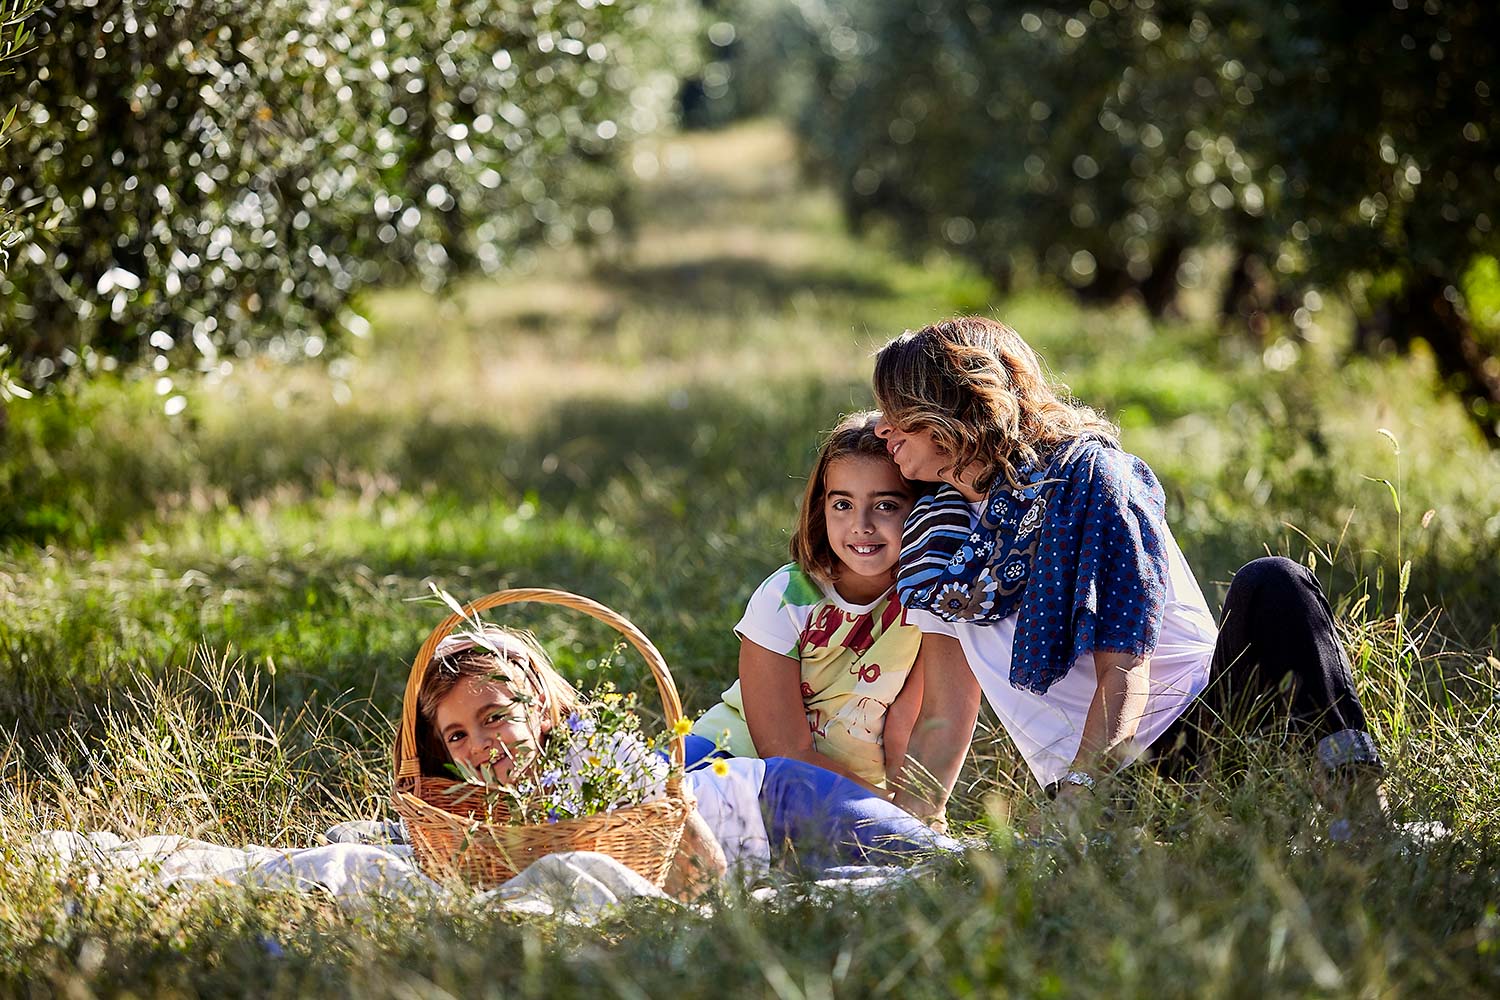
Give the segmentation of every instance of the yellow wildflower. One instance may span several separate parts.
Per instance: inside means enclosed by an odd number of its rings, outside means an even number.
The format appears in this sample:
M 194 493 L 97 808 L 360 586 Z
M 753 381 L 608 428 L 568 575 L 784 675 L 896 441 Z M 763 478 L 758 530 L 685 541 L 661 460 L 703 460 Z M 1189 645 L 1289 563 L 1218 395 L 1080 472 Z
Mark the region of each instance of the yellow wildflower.
M 728 775 L 729 769 L 727 762 L 722 759 L 716 759 L 710 767 L 715 776 L 722 778 Z
M 692 723 L 685 717 L 680 717 L 672 724 L 672 733 L 676 736 L 685 736 L 689 734 L 692 728 Z

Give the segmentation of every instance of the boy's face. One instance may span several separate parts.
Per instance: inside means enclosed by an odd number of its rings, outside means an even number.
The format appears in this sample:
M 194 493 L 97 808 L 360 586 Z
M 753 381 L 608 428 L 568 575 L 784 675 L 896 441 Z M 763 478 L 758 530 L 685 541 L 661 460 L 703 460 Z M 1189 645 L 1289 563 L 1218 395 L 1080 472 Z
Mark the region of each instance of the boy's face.
M 519 694 L 501 675 L 487 677 L 463 677 L 438 704 L 434 719 L 440 738 L 454 762 L 467 765 L 494 783 L 507 783 L 517 765 L 523 766 L 534 753 L 547 727 L 541 707 L 535 699 Z

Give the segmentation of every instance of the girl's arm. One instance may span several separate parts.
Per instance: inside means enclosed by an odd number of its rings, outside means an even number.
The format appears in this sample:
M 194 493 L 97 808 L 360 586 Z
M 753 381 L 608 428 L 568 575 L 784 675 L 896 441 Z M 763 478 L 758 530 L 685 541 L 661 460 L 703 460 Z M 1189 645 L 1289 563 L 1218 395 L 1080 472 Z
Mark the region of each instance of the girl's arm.
M 886 712 L 883 733 L 883 744 L 887 786 L 895 789 L 903 768 L 913 726 L 919 714 L 923 698 L 924 674 L 920 657 L 911 668 L 901 690 Z
M 888 797 L 890 793 L 860 778 L 838 762 L 815 749 L 801 693 L 801 666 L 797 660 L 768 650 L 747 639 L 741 639 L 739 674 L 745 719 L 758 755 L 763 758 L 784 757 L 802 761 L 849 778 L 875 794 Z

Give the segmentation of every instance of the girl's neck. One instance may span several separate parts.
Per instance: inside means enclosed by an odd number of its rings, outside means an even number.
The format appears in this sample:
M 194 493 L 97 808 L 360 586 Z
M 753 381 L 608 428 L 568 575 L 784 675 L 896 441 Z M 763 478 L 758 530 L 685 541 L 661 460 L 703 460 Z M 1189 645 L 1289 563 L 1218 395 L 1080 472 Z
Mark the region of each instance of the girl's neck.
M 874 580 L 845 572 L 831 584 L 838 596 L 848 603 L 861 606 L 870 604 L 885 594 L 894 583 L 894 575 L 882 581 Z

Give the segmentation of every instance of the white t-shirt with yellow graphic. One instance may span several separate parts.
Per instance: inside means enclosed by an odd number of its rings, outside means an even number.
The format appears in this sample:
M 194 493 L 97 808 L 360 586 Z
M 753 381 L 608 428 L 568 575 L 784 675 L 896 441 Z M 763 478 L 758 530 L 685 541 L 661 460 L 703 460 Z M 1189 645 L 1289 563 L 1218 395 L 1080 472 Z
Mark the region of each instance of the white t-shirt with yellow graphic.
M 763 582 L 751 598 L 736 631 L 741 638 L 800 662 L 800 683 L 803 705 L 815 749 L 840 763 L 873 785 L 885 785 L 883 735 L 886 712 L 906 681 L 920 646 L 920 631 L 906 623 L 893 588 L 869 605 L 854 605 L 789 563 Z M 758 756 L 744 718 L 740 686 L 738 680 L 694 726 L 693 733 L 717 742 L 728 731 L 727 750 L 737 756 Z

